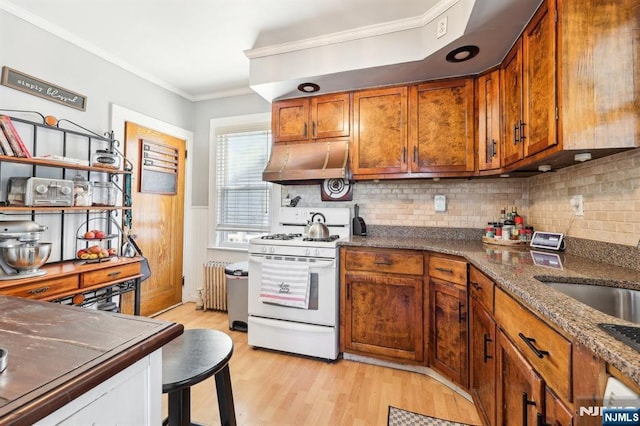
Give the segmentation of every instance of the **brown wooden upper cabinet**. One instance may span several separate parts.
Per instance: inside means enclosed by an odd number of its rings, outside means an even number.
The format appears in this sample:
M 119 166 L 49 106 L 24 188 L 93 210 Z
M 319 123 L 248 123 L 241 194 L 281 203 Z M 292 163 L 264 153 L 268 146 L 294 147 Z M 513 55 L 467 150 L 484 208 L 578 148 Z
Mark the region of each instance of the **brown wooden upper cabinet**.
M 556 0 L 548 0 L 543 3 L 525 29 L 522 35 L 505 58 L 502 66 L 500 79 L 502 84 L 503 115 L 502 167 L 508 166 L 557 144 L 556 131 L 557 127 L 556 74 Z
M 338 93 L 306 98 L 299 98 L 273 102 L 272 107 L 272 125 L 273 141 L 277 143 L 282 142 L 297 142 L 338 137 L 348 137 L 350 133 L 351 112 L 350 93 Z
M 475 168 L 474 140 L 475 136 L 474 115 L 474 80 L 469 78 L 426 83 L 411 87 L 409 94 L 409 143 L 410 171 L 416 173 L 461 172 L 473 173 Z
M 353 97 L 354 111 L 354 124 L 352 165 L 353 175 L 369 175 L 399 173 L 406 173 L 408 169 L 407 124 L 407 100 L 408 88 L 404 86 L 380 89 L 366 90 L 355 92 Z
M 478 169 L 481 171 L 499 169 L 501 165 L 500 149 L 501 145 L 500 88 L 499 71 L 498 69 L 478 77 L 476 87 L 477 93 L 476 97 L 478 102 Z

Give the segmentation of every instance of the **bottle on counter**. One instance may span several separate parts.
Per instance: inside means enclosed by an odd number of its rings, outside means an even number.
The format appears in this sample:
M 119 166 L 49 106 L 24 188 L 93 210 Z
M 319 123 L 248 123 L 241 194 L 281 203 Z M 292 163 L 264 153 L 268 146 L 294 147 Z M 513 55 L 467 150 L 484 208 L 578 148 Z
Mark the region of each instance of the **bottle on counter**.
M 507 219 L 505 214 L 506 210 L 507 209 L 503 208 L 500 211 L 500 216 L 498 222 L 501 226 L 504 225 L 505 220 Z
M 512 217 L 514 221 L 514 222 L 518 223 L 517 222 L 516 218 L 523 218 L 518 214 L 516 206 L 512 206 L 511 209 L 512 213 Z

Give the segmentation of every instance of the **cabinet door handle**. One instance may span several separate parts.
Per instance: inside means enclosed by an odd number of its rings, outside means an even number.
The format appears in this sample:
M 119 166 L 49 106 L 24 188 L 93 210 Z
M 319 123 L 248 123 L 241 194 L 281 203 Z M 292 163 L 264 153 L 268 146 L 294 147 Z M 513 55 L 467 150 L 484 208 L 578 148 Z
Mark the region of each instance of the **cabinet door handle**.
M 435 270 L 445 273 L 449 274 L 453 274 L 453 270 L 452 269 L 448 269 L 440 267 L 435 267 Z
M 475 290 L 480 291 L 482 288 L 478 283 L 471 281 L 470 282 L 471 285 Z
M 522 422 L 523 426 L 527 426 L 528 422 L 527 409 L 529 405 L 531 405 L 536 406 L 536 402 L 528 400 L 528 396 L 526 392 L 522 392 Z
M 483 342 L 483 359 L 484 363 L 487 363 L 487 360 L 492 359 L 493 359 L 493 356 L 489 355 L 488 352 L 488 343 L 494 342 L 493 341 L 489 336 L 489 335 L 485 333 L 484 335 Z
M 518 124 L 515 124 L 514 127 L 514 145 L 518 145 L 517 144 L 520 140 L 519 136 L 519 132 L 520 128 Z
M 385 259 L 383 260 L 375 259 L 374 262 L 375 265 L 392 265 L 392 262 L 389 260 Z
M 38 295 L 44 293 L 48 291 L 50 287 L 48 286 L 44 286 L 46 287 L 41 287 L 36 289 L 32 289 L 27 292 L 29 294 L 34 295 Z
M 316 125 L 315 121 L 313 122 L 312 123 L 312 137 L 315 138 L 317 136 L 316 131 Z
M 107 274 L 109 278 L 114 278 L 121 274 L 123 272 L 121 271 L 115 271 L 111 272 Z
M 534 345 L 536 341 L 535 338 L 531 338 L 526 336 L 522 333 L 520 331 L 519 336 L 536 355 L 539 358 L 543 358 L 545 354 L 546 355 L 550 355 L 548 351 L 541 350 L 539 349 Z
M 417 146 L 414 146 L 413 151 L 413 162 L 417 164 L 418 162 L 418 150 Z
M 304 123 L 303 132 L 303 136 L 306 137 L 307 137 L 307 123 Z
M 407 149 L 405 146 L 403 149 L 403 158 L 402 162 L 405 163 L 407 162 Z
M 524 134 L 524 128 L 525 124 L 521 119 L 519 122 L 519 133 L 520 141 L 524 141 L 525 137 L 526 138 Z
M 496 140 L 494 139 L 492 139 L 491 150 L 491 154 L 492 152 L 491 158 L 495 157 L 497 156 L 496 147 Z
M 466 320 L 466 316 L 463 307 L 464 309 L 465 304 L 463 302 L 459 302 L 459 322 L 461 323 L 465 321 Z

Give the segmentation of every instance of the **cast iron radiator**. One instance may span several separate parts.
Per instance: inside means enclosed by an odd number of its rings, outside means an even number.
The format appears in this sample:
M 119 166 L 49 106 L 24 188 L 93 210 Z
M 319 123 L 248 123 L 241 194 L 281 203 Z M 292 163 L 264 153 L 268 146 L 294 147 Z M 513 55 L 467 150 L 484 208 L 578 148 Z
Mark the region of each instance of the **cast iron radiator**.
M 211 309 L 212 310 L 227 311 L 227 294 L 225 274 L 225 268 L 229 263 L 217 261 L 210 261 L 204 264 L 204 279 L 205 283 L 203 292 L 204 306 L 205 310 Z

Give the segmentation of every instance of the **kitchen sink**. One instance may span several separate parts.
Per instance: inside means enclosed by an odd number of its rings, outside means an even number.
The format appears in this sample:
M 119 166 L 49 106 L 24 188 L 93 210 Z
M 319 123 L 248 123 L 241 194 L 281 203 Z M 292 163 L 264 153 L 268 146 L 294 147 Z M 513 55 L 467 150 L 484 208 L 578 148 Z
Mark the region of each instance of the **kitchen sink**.
M 538 279 L 540 281 L 556 290 L 569 296 L 597 310 L 617 318 L 640 324 L 640 291 L 636 290 L 592 284 L 546 281 Z

